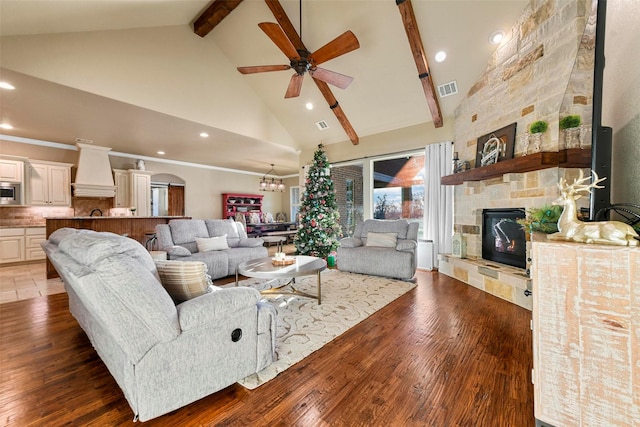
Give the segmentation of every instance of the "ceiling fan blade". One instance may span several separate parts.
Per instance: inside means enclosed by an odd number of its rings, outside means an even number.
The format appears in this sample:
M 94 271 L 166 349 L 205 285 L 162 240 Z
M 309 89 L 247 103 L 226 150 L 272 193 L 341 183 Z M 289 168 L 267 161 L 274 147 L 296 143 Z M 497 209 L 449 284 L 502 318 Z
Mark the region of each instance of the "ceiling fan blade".
M 427 58 L 419 31 L 413 8 L 410 0 L 398 0 L 397 2 L 413 56 L 418 70 L 419 76 L 432 117 L 434 124 L 436 128 L 443 126 L 443 120 L 438 99 L 436 95 L 431 73 L 428 65 Z
M 342 89 L 346 89 L 350 85 L 354 78 L 345 75 L 322 68 L 318 67 L 310 71 L 313 78 L 318 79 L 324 82 L 332 85 Z
M 259 26 L 276 45 L 289 59 L 298 58 L 300 57 L 298 52 L 285 33 L 282 29 L 278 24 L 274 23 L 264 22 L 266 23 L 258 23 Z
M 347 31 L 342 34 L 320 48 L 311 54 L 311 57 L 316 65 L 320 64 L 359 48 L 359 43 L 355 35 L 351 31 Z
M 303 81 L 303 75 L 294 74 L 291 79 L 284 98 L 290 98 L 299 96 L 301 89 Z
M 237 67 L 238 71 L 243 74 L 249 74 L 266 72 L 277 71 L 287 70 L 291 68 L 289 65 L 265 65 L 263 66 L 255 66 Z

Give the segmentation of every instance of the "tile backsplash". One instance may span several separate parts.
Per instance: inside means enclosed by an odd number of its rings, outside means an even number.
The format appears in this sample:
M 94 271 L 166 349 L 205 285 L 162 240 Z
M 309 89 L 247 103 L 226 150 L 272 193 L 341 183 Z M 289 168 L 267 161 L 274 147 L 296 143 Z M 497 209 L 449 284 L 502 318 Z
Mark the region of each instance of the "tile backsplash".
M 126 215 L 126 209 L 121 213 L 114 213 L 115 209 L 111 209 L 114 199 L 79 198 L 73 197 L 72 200 L 72 207 L 27 206 L 25 207 L 0 207 L 0 226 L 11 227 L 46 226 L 46 217 L 72 217 L 89 216 L 93 209 L 98 209 L 102 212 L 102 216 L 122 216 Z

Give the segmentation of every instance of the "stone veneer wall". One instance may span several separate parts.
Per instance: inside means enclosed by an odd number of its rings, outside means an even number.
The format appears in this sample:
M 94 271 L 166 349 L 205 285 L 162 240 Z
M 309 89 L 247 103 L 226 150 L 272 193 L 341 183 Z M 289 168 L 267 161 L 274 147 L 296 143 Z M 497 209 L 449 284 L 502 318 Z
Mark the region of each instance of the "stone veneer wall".
M 585 24 L 592 10 L 591 0 L 566 1 L 554 0 L 532 0 L 526 8 L 501 45 L 491 57 L 485 70 L 456 110 L 454 148 L 462 161 L 475 159 L 477 138 L 512 123 L 517 123 L 514 157 L 524 155 L 522 136 L 534 120 L 546 120 L 550 128 L 542 137 L 542 151 L 559 151 L 559 135 L 558 124 L 567 87 L 578 55 L 585 57 L 579 61 L 581 70 L 588 69 L 590 37 L 584 36 Z M 549 204 L 559 196 L 557 184 L 561 177 L 571 180 L 578 174 L 578 170 L 554 167 L 533 172 L 507 174 L 501 177 L 478 182 L 467 182 L 455 187 L 454 210 L 454 231 L 462 233 L 466 237 L 468 261 L 441 257 L 440 271 L 531 310 L 531 298 L 523 295 L 525 290 L 530 287 L 530 280 L 516 270 L 491 263 L 489 270 L 481 261 L 481 238 L 482 208 L 512 207 L 533 208 Z M 585 105 L 591 103 L 591 97 L 571 96 L 572 101 Z

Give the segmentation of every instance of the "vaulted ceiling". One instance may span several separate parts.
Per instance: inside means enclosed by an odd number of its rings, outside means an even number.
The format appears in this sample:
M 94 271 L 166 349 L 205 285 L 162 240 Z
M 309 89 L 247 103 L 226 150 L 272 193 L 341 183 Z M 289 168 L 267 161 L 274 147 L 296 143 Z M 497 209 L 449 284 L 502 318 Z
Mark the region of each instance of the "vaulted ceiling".
M 229 168 L 263 172 L 271 162 L 281 174 L 297 172 L 299 152 L 318 145 L 350 141 L 347 134 L 308 75 L 297 98 L 283 98 L 293 71 L 241 75 L 235 67 L 289 63 L 283 54 L 257 25 L 262 22 L 277 22 L 263 0 L 244 0 L 204 38 L 193 33 L 193 22 L 209 5 L 211 0 L 174 0 L 90 1 L 56 0 L 38 1 L 0 0 L 0 79 L 12 81 L 17 90 L 0 92 L 2 122 L 10 122 L 15 129 L 1 131 L 5 135 L 71 144 L 79 137 L 118 151 L 158 158 L 157 150 L 165 151 L 168 158 Z M 301 12 L 299 0 L 283 0 L 279 2 L 310 52 L 350 29 L 358 39 L 360 48 L 322 64 L 328 69 L 355 78 L 349 87 L 343 90 L 331 86 L 331 90 L 359 138 L 427 122 L 433 122 L 396 1 L 392 0 L 303 0 Z M 456 80 L 459 94 L 439 99 L 444 122 L 453 121 L 454 110 L 485 67 L 495 48 L 487 42 L 494 29 L 508 31 L 529 1 L 525 0 L 412 0 L 415 16 L 435 86 Z M 438 50 L 446 50 L 448 58 L 440 64 L 432 58 Z M 329 128 L 321 131 L 315 124 L 324 120 Z M 305 103 L 313 103 L 313 110 L 305 109 Z M 200 132 L 208 132 L 209 138 L 200 138 Z

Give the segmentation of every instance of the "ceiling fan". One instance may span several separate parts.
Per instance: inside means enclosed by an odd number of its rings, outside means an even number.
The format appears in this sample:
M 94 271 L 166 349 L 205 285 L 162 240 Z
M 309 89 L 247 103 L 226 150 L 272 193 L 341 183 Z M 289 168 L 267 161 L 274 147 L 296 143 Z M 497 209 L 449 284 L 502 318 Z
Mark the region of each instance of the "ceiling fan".
M 347 31 L 312 53 L 303 47 L 298 50 L 279 24 L 267 22 L 257 24 L 287 57 L 291 63 L 287 65 L 273 65 L 238 67 L 238 71 L 243 74 L 249 74 L 293 69 L 295 73 L 291 78 L 284 98 L 290 98 L 299 96 L 301 90 L 304 74 L 308 72 L 313 78 L 343 89 L 349 86 L 354 78 L 317 66 L 323 63 L 359 48 L 359 43 L 356 37 L 351 31 Z

